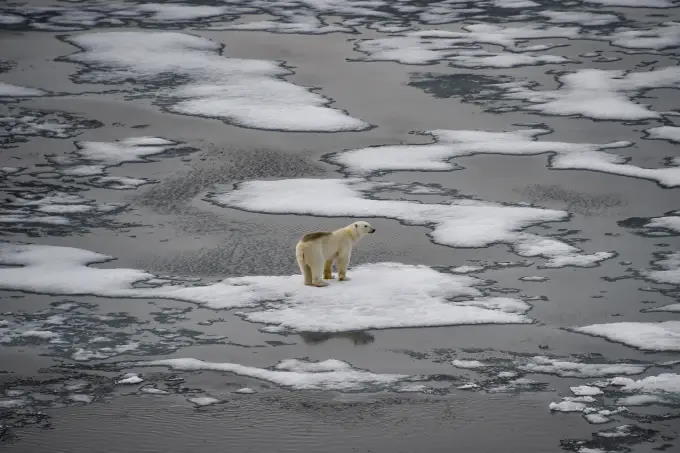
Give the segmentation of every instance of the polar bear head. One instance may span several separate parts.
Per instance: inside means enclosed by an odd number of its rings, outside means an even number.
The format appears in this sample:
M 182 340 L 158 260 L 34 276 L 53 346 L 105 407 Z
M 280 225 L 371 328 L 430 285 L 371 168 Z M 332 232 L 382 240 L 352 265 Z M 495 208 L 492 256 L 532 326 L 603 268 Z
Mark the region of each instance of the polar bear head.
M 357 236 L 362 237 L 365 235 L 370 233 L 374 233 L 376 230 L 367 222 L 363 221 L 359 221 L 352 224 L 349 226 L 359 235 Z

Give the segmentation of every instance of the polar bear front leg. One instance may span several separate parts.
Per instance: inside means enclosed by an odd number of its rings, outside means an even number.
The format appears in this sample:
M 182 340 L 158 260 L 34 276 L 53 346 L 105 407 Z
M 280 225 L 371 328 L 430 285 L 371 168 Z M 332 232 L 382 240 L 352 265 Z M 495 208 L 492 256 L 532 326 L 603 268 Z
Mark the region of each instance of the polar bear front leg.
M 337 259 L 338 277 L 338 281 L 346 281 L 350 279 L 346 276 L 347 268 L 349 263 L 350 257 L 350 252 L 339 254 Z

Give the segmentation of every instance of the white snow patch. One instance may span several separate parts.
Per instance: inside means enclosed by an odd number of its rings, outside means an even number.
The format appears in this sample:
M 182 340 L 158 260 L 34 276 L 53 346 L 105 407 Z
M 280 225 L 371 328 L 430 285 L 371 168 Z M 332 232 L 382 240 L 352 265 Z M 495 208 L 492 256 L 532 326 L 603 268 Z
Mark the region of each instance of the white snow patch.
M 244 387 L 234 391 L 234 393 L 245 394 L 251 394 L 258 393 L 253 389 L 248 387 Z
M 21 333 L 21 337 L 31 338 L 35 338 L 45 340 L 52 340 L 56 338 L 59 338 L 59 334 L 51 331 L 41 330 L 28 330 Z
M 675 252 L 671 253 L 665 254 L 662 257 L 653 262 L 653 265 L 659 269 L 642 272 L 642 275 L 656 282 L 680 285 L 680 252 Z
M 68 397 L 71 401 L 89 404 L 94 400 L 94 396 L 86 394 L 70 394 Z
M 554 374 L 564 377 L 599 377 L 620 374 L 632 375 L 644 372 L 647 367 L 643 365 L 622 363 L 607 364 L 599 363 L 589 363 L 573 362 L 553 359 L 545 356 L 534 356 L 528 362 L 520 364 L 518 368 L 523 371 L 535 373 L 541 373 Z
M 673 0 L 585 0 L 585 3 L 595 4 L 609 6 L 635 7 L 640 8 L 669 8 L 674 6 Z
M 42 90 L 38 89 L 30 88 L 9 84 L 4 82 L 0 82 L 0 97 L 29 97 L 42 96 L 46 94 L 46 92 Z
M 139 270 L 118 268 L 98 269 L 87 265 L 109 261 L 111 257 L 75 248 L 39 245 L 18 245 L 0 244 L 0 264 L 19 267 L 0 268 L 0 288 L 42 293 L 71 295 L 90 294 L 104 297 L 159 298 L 177 299 L 206 305 L 212 308 L 227 308 L 257 306 L 256 310 L 240 314 L 248 320 L 277 325 L 270 330 L 285 329 L 319 331 L 339 331 L 359 329 L 490 323 L 527 323 L 532 321 L 524 315 L 531 307 L 523 301 L 504 297 L 483 297 L 475 287 L 482 282 L 474 277 L 441 273 L 428 267 L 391 263 L 366 264 L 352 269 L 352 280 L 347 282 L 333 282 L 330 287 L 323 289 L 304 286 L 300 275 L 232 277 L 211 285 L 199 286 L 170 285 L 155 287 L 134 287 L 135 283 L 151 280 L 157 276 Z M 103 349 L 99 352 L 81 351 L 73 355 L 77 361 L 107 354 Z M 467 295 L 468 300 L 452 302 L 448 299 Z
M 89 141 L 75 142 L 78 148 L 77 155 L 84 160 L 97 163 L 107 167 L 112 166 L 119 165 L 126 162 L 144 162 L 146 157 L 164 152 L 178 144 L 177 143 L 158 137 L 132 137 L 120 141 L 112 142 L 99 142 Z
M 614 45 L 631 49 L 648 49 L 661 50 L 676 47 L 680 44 L 680 23 L 676 22 L 666 22 L 657 27 L 646 27 L 642 29 L 618 30 L 612 34 L 603 38 L 609 41 Z
M 680 127 L 672 126 L 660 126 L 644 130 L 648 134 L 648 138 L 655 139 L 662 139 L 680 143 Z
M 218 399 L 213 397 L 209 397 L 205 396 L 206 397 L 196 397 L 188 398 L 187 400 L 199 407 L 201 407 L 216 404 L 221 402 L 222 401 Z
M 164 366 L 183 371 L 207 370 L 231 373 L 250 377 L 274 383 L 281 386 L 297 389 L 314 390 L 339 390 L 343 391 L 360 390 L 370 387 L 379 386 L 389 386 L 407 378 L 409 376 L 394 374 L 378 374 L 356 369 L 347 363 L 336 360 L 331 360 L 320 362 L 306 362 L 298 360 L 288 360 L 281 363 L 273 369 L 258 368 L 232 363 L 224 363 L 208 362 L 193 358 L 177 358 L 135 363 L 136 366 Z
M 560 84 L 559 89 L 538 91 L 523 82 L 510 82 L 497 85 L 507 90 L 502 97 L 527 101 L 529 105 L 525 109 L 552 115 L 580 115 L 596 119 L 617 120 L 635 120 L 652 119 L 661 117 L 660 113 L 650 110 L 647 106 L 634 102 L 633 98 L 646 89 L 659 88 L 680 88 L 680 67 L 667 67 L 645 72 L 629 72 L 618 70 L 584 69 L 558 77 Z
M 429 64 L 443 60 L 450 60 L 459 65 L 469 67 L 508 67 L 526 65 L 568 62 L 565 57 L 550 55 L 520 54 L 516 53 L 543 50 L 554 46 L 547 44 L 527 45 L 523 42 L 529 39 L 560 38 L 576 38 L 579 33 L 579 27 L 550 27 L 534 25 L 526 25 L 514 27 L 506 27 L 493 24 L 473 24 L 464 26 L 462 33 L 436 29 L 410 32 L 399 36 L 365 40 L 358 43 L 356 49 L 361 52 L 367 54 L 366 61 L 395 61 L 405 64 Z M 493 53 L 479 49 L 479 44 L 491 44 L 500 46 L 511 52 Z
M 621 398 L 617 400 L 616 404 L 627 406 L 639 406 L 657 404 L 664 404 L 668 402 L 667 399 L 659 395 L 641 394 L 633 395 Z
M 611 24 L 615 22 L 619 22 L 619 17 L 613 14 L 599 13 L 595 13 L 587 11 L 559 11 L 547 10 L 538 12 L 538 14 L 547 18 L 549 23 L 568 24 L 574 24 L 588 26 L 599 26 Z
M 580 396 L 590 396 L 599 395 L 603 393 L 603 392 L 600 388 L 595 386 L 582 385 L 580 386 L 573 386 L 569 388 L 575 395 Z
M 630 378 L 619 378 L 615 384 L 621 386 L 620 391 L 627 392 L 637 392 L 650 394 L 659 393 L 680 393 L 680 374 L 668 373 L 664 373 L 654 376 L 648 376 L 638 380 L 634 380 Z
M 138 375 L 139 374 L 133 373 L 126 373 L 124 376 L 119 379 L 115 381 L 116 384 L 127 385 L 137 384 L 142 382 L 145 380 Z
M 552 402 L 549 404 L 549 408 L 551 411 L 568 412 L 583 412 L 587 406 L 584 403 L 565 400 L 558 403 Z
M 664 322 L 622 322 L 602 324 L 596 324 L 572 329 L 573 331 L 590 335 L 603 337 L 611 341 L 619 342 L 623 344 L 644 350 L 661 351 L 680 351 L 680 321 L 666 321 Z
M 464 265 L 455 267 L 449 269 L 451 272 L 461 274 L 474 273 L 482 271 L 485 269 L 483 266 L 468 265 Z
M 289 131 L 346 131 L 367 129 L 369 125 L 338 110 L 327 107 L 330 101 L 319 94 L 281 79 L 290 72 L 276 62 L 261 60 L 230 58 L 221 55 L 221 45 L 204 38 L 176 32 L 139 32 L 129 31 L 81 34 L 67 39 L 84 50 L 67 57 L 69 61 L 88 65 L 90 71 L 80 77 L 82 81 L 93 82 L 120 83 L 133 79 L 146 85 L 153 83 L 161 85 L 151 94 L 166 105 L 168 110 L 182 114 L 215 117 L 240 126 Z M 167 73 L 181 80 L 167 83 Z
M 356 149 L 335 153 L 330 156 L 331 161 L 344 167 L 348 173 L 359 175 L 388 171 L 450 171 L 458 168 L 453 159 L 460 157 L 482 154 L 518 155 L 522 156 L 543 154 L 548 153 L 552 155 L 548 163 L 549 168 L 589 170 L 653 180 L 666 187 L 680 186 L 680 167 L 643 168 L 628 163 L 626 158 L 602 150 L 630 146 L 630 142 L 620 141 L 603 144 L 558 142 L 554 141 L 537 141 L 537 137 L 550 132 L 546 129 L 535 128 L 505 132 L 494 132 L 470 130 L 436 130 L 425 132 L 434 138 L 434 143 L 418 145 L 386 145 Z
M 521 231 L 529 226 L 545 222 L 565 220 L 566 212 L 522 206 L 511 206 L 488 202 L 465 199 L 457 199 L 445 204 L 430 204 L 399 200 L 368 199 L 365 193 L 384 185 L 351 178 L 347 179 L 296 179 L 263 181 L 248 181 L 227 192 L 211 195 L 210 199 L 220 205 L 256 212 L 287 214 L 301 214 L 332 217 L 373 217 L 394 218 L 406 224 L 428 226 L 434 230 L 429 234 L 434 242 L 455 247 L 481 247 L 500 242 L 510 244 L 517 253 L 523 256 L 542 256 L 549 259 L 544 267 L 556 267 L 561 264 L 589 267 L 615 255 L 610 252 L 600 252 L 588 255 L 582 254 L 580 249 L 553 238 L 548 238 Z
M 487 367 L 488 365 L 480 361 L 476 360 L 464 360 L 455 359 L 451 363 L 454 367 L 468 369 L 474 369 L 478 368 Z

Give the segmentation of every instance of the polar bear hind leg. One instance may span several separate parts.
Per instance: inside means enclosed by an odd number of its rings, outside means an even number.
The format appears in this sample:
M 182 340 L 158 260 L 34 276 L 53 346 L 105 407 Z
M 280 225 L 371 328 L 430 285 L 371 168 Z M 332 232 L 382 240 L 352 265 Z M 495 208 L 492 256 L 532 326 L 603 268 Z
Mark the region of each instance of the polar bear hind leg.
M 334 260 L 330 259 L 325 261 L 323 278 L 326 279 L 331 279 L 333 278 L 332 271 L 332 265 L 333 261 Z

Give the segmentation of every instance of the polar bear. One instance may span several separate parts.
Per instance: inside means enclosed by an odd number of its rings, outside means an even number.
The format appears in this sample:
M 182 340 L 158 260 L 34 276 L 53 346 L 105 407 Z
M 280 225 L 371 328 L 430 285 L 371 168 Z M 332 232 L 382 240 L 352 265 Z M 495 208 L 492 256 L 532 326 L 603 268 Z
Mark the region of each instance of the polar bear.
M 321 287 L 329 285 L 321 279 L 332 279 L 332 265 L 335 260 L 338 273 L 338 279 L 342 281 L 347 280 L 346 274 L 353 246 L 365 235 L 377 231 L 370 224 L 364 221 L 359 221 L 332 232 L 317 232 L 304 235 L 296 246 L 296 258 L 304 278 L 304 284 L 312 286 Z

